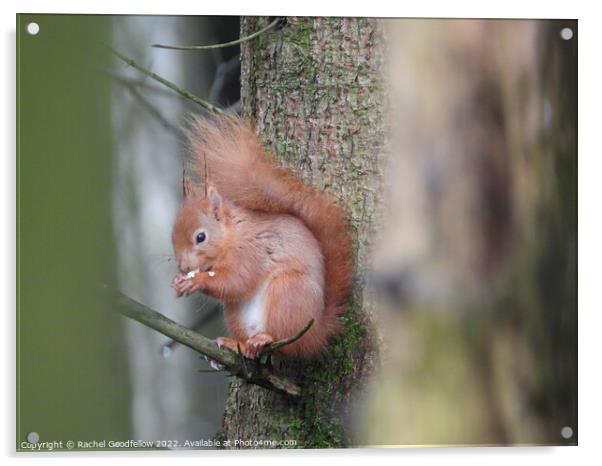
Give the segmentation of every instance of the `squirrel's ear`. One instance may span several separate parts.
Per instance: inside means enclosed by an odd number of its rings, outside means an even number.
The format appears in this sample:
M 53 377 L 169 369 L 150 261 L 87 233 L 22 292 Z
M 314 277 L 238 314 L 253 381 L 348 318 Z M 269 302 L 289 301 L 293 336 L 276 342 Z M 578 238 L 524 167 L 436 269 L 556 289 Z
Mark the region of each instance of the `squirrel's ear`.
M 185 170 L 184 168 L 182 175 L 182 190 L 184 198 L 186 198 L 193 197 L 196 193 L 194 186 L 191 180 L 186 174 Z
M 217 220 L 220 220 L 223 212 L 223 204 L 222 199 L 218 192 L 213 186 L 209 186 L 207 190 L 207 198 L 211 207 L 212 211 L 215 216 Z

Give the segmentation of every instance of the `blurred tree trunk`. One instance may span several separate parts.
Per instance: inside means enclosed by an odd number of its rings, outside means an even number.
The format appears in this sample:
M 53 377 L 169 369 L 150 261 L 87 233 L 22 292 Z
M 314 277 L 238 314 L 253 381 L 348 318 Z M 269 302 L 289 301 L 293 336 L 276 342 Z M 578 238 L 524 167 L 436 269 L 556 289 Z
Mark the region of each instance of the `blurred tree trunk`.
M 393 109 L 393 158 L 390 170 L 392 210 L 378 265 L 379 281 L 392 309 L 385 330 L 391 358 L 372 400 L 366 441 L 402 444 L 504 444 L 511 443 L 574 444 L 576 440 L 577 400 L 576 376 L 577 254 L 576 37 L 564 41 L 560 33 L 564 27 L 577 28 L 576 21 L 452 20 L 405 20 L 392 22 L 388 37 Z
M 383 143 L 383 92 L 381 76 L 382 53 L 380 48 L 381 34 L 378 21 L 369 19 L 307 18 L 288 18 L 285 25 L 244 44 L 241 51 L 242 114 L 254 122 L 267 147 L 275 153 L 278 159 L 301 175 L 305 181 L 335 194 L 348 207 L 356 249 L 358 269 L 365 266 L 374 231 L 381 180 L 379 157 Z M 349 402 L 366 381 L 366 376 L 374 370 L 377 349 L 370 323 L 371 301 L 358 283 L 345 317 L 344 335 L 334 338 L 325 357 L 309 363 L 291 363 L 279 369 L 291 373 L 303 386 L 303 397 L 299 400 L 293 400 L 235 379 L 231 382 L 222 429 L 217 438 L 248 441 L 293 439 L 298 447 L 313 448 L 347 446 L 351 440 L 348 428 L 351 413 Z M 268 18 L 249 18 L 242 19 L 241 36 L 248 35 L 267 24 Z
M 161 154 L 178 152 L 183 135 L 177 128 L 186 110 L 196 110 L 193 104 L 161 92 L 141 92 L 137 87 L 120 84 L 113 87 L 113 131 L 119 135 L 115 140 L 114 198 L 119 202 L 113 211 L 117 242 L 117 264 L 119 288 L 131 296 L 137 296 L 154 308 L 164 310 L 168 317 L 190 322 L 198 319 L 199 312 L 189 300 L 174 300 L 173 291 L 169 285 L 174 270 L 167 258 L 171 250 L 171 223 L 164 220 L 177 212 L 181 194 L 181 161 L 179 157 L 165 158 Z M 134 322 L 125 322 L 125 327 L 131 376 L 133 407 L 133 436 L 143 440 L 168 439 L 183 441 L 192 436 L 209 436 L 220 425 L 221 413 L 217 406 L 223 401 L 226 381 L 211 374 L 197 374 L 198 359 L 195 353 L 184 350 L 170 353 L 168 362 L 159 350 L 166 341 L 165 337 Z M 185 37 L 196 37 L 199 42 L 213 41 L 210 31 L 213 18 L 117 16 L 112 18 L 113 44 L 118 48 L 135 51 L 133 55 L 145 63 L 152 63 L 155 71 L 168 76 L 200 96 L 207 94 L 211 85 L 211 57 L 204 54 L 191 55 L 166 54 L 147 45 L 158 41 L 179 42 Z M 134 82 L 140 78 L 137 71 L 119 64 L 115 71 L 121 76 L 126 76 Z M 220 325 L 215 322 L 201 330 L 206 334 L 219 334 Z M 144 240 L 131 242 L 130 238 L 140 237 L 140 231 L 145 231 Z M 140 207 L 150 203 L 158 208 L 145 210 Z M 214 403 L 204 403 L 209 397 Z M 146 145 L 153 140 L 151 149 Z

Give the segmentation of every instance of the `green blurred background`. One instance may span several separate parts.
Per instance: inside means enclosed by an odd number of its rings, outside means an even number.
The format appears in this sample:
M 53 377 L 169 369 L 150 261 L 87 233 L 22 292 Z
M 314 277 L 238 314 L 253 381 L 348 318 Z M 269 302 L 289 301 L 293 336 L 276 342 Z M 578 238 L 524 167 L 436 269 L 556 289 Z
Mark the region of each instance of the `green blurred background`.
M 110 27 L 108 18 L 93 16 L 28 15 L 17 15 L 18 149 L 18 230 L 17 437 L 18 449 L 28 432 L 37 432 L 41 441 L 129 438 L 132 429 L 129 406 L 131 396 L 118 317 L 109 312 L 110 306 L 99 292 L 101 283 L 113 284 L 114 250 L 111 228 L 111 168 L 113 160 L 110 121 L 110 82 L 98 72 L 106 65 L 107 54 L 99 50 L 99 44 L 107 42 Z M 26 33 L 26 25 L 34 21 L 40 24 L 40 33 L 33 36 Z
M 238 36 L 239 17 L 118 16 L 21 14 L 17 16 L 18 237 L 17 406 L 17 450 L 30 432 L 37 432 L 40 441 L 177 440 L 211 438 L 219 426 L 225 394 L 226 376 L 197 372 L 206 365 L 192 350 L 172 344 L 166 337 L 115 314 L 102 287 L 115 288 L 186 325 L 199 327 L 205 335 L 216 336 L 224 332 L 222 320 L 201 296 L 177 300 L 168 284 L 176 268 L 171 258 L 170 229 L 179 201 L 181 172 L 185 157 L 182 128 L 188 113 L 200 111 L 189 102 L 159 86 L 110 56 L 108 44 L 192 91 L 224 107 L 236 103 L 239 91 L 237 47 L 211 54 L 185 56 L 150 48 L 150 44 L 161 41 L 203 43 L 230 40 Z M 33 21 L 41 27 L 37 35 L 27 34 L 26 26 Z M 215 86 L 215 76 L 219 76 L 220 86 Z

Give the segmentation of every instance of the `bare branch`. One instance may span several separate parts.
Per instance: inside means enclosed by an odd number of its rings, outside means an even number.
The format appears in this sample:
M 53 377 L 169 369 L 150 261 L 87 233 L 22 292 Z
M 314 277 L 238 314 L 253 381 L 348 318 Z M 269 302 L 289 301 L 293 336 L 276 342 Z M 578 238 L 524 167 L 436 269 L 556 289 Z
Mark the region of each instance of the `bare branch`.
M 249 382 L 280 393 L 295 397 L 300 396 L 301 392 L 300 387 L 291 381 L 274 373 L 270 367 L 255 360 L 249 359 L 227 348 L 219 348 L 216 342 L 197 333 L 175 322 L 161 314 L 118 292 L 116 298 L 118 312 L 127 317 L 137 321 L 189 347 L 223 366 L 224 370 Z
M 219 303 L 214 302 L 208 310 L 199 314 L 199 317 L 193 321 L 190 325 L 190 327 L 193 331 L 197 331 L 201 329 L 201 327 L 210 321 L 220 312 L 221 306 Z M 180 343 L 173 339 L 162 345 L 161 352 L 164 357 L 168 357 Z
M 156 118 L 161 125 L 166 129 L 172 132 L 178 138 L 183 138 L 183 133 L 180 128 L 173 125 L 162 115 L 161 111 L 140 92 L 137 87 L 137 83 L 131 80 L 121 78 L 114 76 L 110 76 L 114 81 L 124 86 L 139 103 L 148 110 L 151 115 Z M 159 87 L 154 87 L 154 91 L 158 91 Z M 169 93 L 171 97 L 173 94 Z
M 251 40 L 255 38 L 280 24 L 285 19 L 278 17 L 266 26 L 258 31 L 247 36 L 229 42 L 209 45 L 187 46 L 180 46 L 157 44 L 153 44 L 152 47 L 159 48 L 177 50 L 203 50 L 224 48 L 240 44 Z
M 262 354 L 271 354 L 284 346 L 291 344 L 300 339 L 311 327 L 314 323 L 314 319 L 311 319 L 304 327 L 299 333 L 291 337 L 280 340 L 266 347 L 262 352 Z
M 187 99 L 214 113 L 220 114 L 224 113 L 221 109 L 191 93 L 181 88 L 172 82 L 160 76 L 129 58 L 112 48 L 110 48 L 111 52 L 117 57 L 125 63 L 141 72 L 154 80 L 171 89 Z

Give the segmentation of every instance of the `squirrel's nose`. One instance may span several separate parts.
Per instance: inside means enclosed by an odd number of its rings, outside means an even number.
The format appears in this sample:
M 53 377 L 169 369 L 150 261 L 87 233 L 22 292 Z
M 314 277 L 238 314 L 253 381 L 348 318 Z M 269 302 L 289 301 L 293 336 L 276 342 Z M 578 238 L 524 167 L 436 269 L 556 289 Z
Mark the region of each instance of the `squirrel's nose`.
M 180 259 L 178 262 L 178 268 L 180 272 L 185 274 L 189 272 L 190 270 L 190 268 L 185 265 Z
M 185 273 L 191 272 L 192 268 L 187 260 L 181 259 L 178 262 L 178 269 L 180 269 L 180 272 Z

